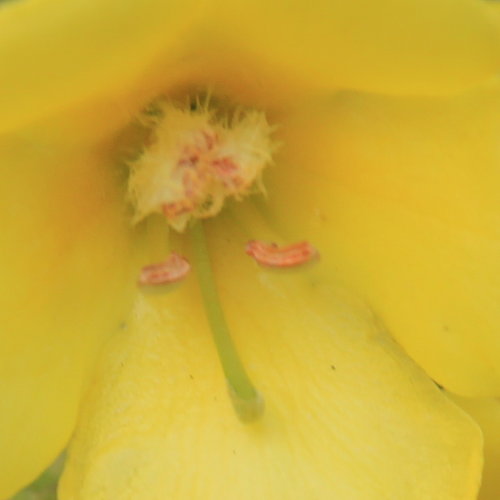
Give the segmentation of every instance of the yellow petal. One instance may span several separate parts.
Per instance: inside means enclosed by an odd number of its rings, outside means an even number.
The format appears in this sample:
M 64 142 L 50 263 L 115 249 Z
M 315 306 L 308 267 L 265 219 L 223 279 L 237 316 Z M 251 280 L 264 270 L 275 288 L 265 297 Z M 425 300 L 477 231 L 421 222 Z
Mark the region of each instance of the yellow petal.
M 139 295 L 128 329 L 113 338 L 100 364 L 83 409 L 60 488 L 61 500 L 93 500 L 235 499 L 362 499 L 403 498 L 475 499 L 481 464 L 481 439 L 475 424 L 456 408 L 375 324 L 369 312 L 329 284 L 321 266 L 302 272 L 282 273 L 261 269 L 243 253 L 245 239 L 255 235 L 244 232 L 242 220 L 217 222 L 210 235 L 217 280 L 237 346 L 253 380 L 266 399 L 266 409 L 261 421 L 242 425 L 233 412 L 201 305 L 196 279 L 192 276 L 169 294 Z
M 0 59 L 2 63 L 2 78 L 0 84 L 1 130 L 9 129 L 75 103 L 82 103 L 91 96 L 99 95 L 109 103 L 133 93 L 148 94 L 144 88 L 159 82 L 164 89 L 179 81 L 180 66 L 202 86 L 228 79 L 232 86 L 243 79 L 259 86 L 262 94 L 271 93 L 279 98 L 293 86 L 331 88 L 344 87 L 391 92 L 441 93 L 461 90 L 496 73 L 498 68 L 499 36 L 495 24 L 496 14 L 482 2 L 471 0 L 407 0 L 357 3 L 338 1 L 305 2 L 291 8 L 288 2 L 203 2 L 195 0 L 146 0 L 133 3 L 116 0 L 67 2 L 62 4 L 56 0 L 33 0 L 29 2 L 8 2 L 0 8 Z M 218 66 L 216 78 L 206 76 L 207 61 Z
M 61 145 L 26 135 L 3 137 L 0 143 L 1 172 L 0 197 L 1 243 L 0 346 L 0 498 L 5 498 L 31 480 L 53 460 L 65 445 L 73 429 L 83 385 L 89 373 L 98 348 L 110 332 L 118 329 L 121 316 L 128 303 L 131 257 L 129 226 L 124 216 L 121 195 L 116 186 L 117 173 L 102 161 L 103 151 L 80 150 L 62 150 Z
M 224 46 L 242 46 L 249 52 L 273 64 L 275 68 L 287 68 L 305 80 L 327 88 L 333 86 L 381 92 L 401 93 L 437 94 L 459 91 L 494 75 L 499 70 L 500 38 L 487 3 L 475 0 L 383 0 L 375 2 L 368 0 L 352 2 L 343 0 L 295 1 L 242 0 L 238 1 L 223 1 L 216 25 L 228 39 Z
M 289 228 L 289 234 L 296 238 L 308 238 L 319 247 L 331 268 L 336 269 L 371 305 L 403 347 L 438 382 L 453 391 L 465 395 L 500 395 L 500 258 L 500 179 L 498 138 L 500 134 L 500 89 L 491 90 L 454 99 L 396 99 L 345 94 L 329 103 L 323 103 L 292 120 L 283 135 L 283 156 L 269 176 L 270 203 L 280 225 Z
M 61 2 L 57 0 L 34 0 L 27 2 L 13 2 L 0 6 L 0 59 L 2 63 L 2 74 L 0 84 L 0 130 L 13 127 L 73 103 L 82 101 L 94 94 L 109 95 L 137 80 L 159 55 L 168 52 L 167 59 L 179 57 L 178 50 L 172 50 L 185 36 L 186 30 L 201 12 L 197 0 L 145 0 L 138 2 L 126 2 L 115 0 Z
M 484 449 L 485 461 L 481 485 L 478 500 L 497 500 L 500 496 L 500 478 L 498 473 L 500 466 L 500 403 L 497 399 L 489 398 L 475 399 L 452 396 L 452 399 L 471 415 L 480 426 L 484 435 Z

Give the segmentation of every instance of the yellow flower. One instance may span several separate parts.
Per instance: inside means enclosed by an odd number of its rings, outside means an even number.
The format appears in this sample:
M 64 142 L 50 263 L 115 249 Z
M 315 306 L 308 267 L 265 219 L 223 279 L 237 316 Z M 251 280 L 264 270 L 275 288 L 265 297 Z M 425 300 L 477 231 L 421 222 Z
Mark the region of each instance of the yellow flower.
M 61 500 L 241 498 L 300 499 L 467 499 L 476 497 L 482 465 L 482 437 L 478 428 L 387 335 L 386 329 L 434 380 L 462 396 L 498 397 L 500 386 L 498 185 L 500 87 L 493 79 L 498 70 L 500 43 L 493 7 L 475 0 L 287 1 L 79 1 L 33 0 L 0 6 L 0 131 L 2 240 L 0 462 L 0 498 L 7 497 L 32 479 L 64 448 L 76 427 L 60 489 Z M 154 216 L 134 230 L 126 197 L 127 129 L 141 110 L 156 96 L 182 97 L 202 88 L 230 98 L 235 104 L 266 110 L 282 146 L 263 178 L 268 198 L 254 197 L 234 205 L 206 223 L 215 280 L 237 349 L 249 374 L 267 402 L 263 415 L 252 423 L 242 424 L 231 407 L 194 275 L 169 292 L 148 295 L 134 286 L 139 267 L 163 257 L 171 247 L 189 249 L 185 237 L 166 238 L 166 225 Z M 320 263 L 286 273 L 262 269 L 244 254 L 244 242 L 253 238 L 286 241 L 308 240 L 321 250 Z

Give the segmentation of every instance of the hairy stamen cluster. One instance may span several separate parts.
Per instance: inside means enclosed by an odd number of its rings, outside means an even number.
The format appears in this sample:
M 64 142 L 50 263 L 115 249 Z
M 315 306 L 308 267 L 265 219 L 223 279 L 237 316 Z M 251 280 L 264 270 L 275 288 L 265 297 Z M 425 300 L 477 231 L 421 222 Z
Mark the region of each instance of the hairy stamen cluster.
M 206 218 L 216 215 L 222 208 L 226 198 L 231 197 L 238 199 L 261 188 L 261 175 L 264 168 L 271 163 L 273 144 L 270 137 L 272 130 L 263 112 L 253 110 L 236 112 L 232 118 L 220 118 L 208 105 L 198 106 L 194 109 L 179 107 L 168 101 L 160 101 L 154 104 L 154 113 L 149 112 L 143 119 L 151 129 L 151 141 L 138 158 L 130 164 L 131 174 L 129 180 L 129 193 L 136 210 L 134 221 L 138 222 L 151 213 L 163 213 L 171 227 L 182 232 L 191 218 Z

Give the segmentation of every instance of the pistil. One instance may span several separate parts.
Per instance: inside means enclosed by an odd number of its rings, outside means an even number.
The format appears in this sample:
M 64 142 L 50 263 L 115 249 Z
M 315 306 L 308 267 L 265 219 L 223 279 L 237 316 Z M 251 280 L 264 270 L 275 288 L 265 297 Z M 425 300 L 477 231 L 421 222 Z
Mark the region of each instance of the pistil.
M 214 279 L 207 245 L 203 227 L 201 221 L 196 221 L 190 230 L 190 237 L 193 249 L 194 267 L 198 277 L 199 284 L 207 318 L 212 332 L 213 338 L 228 386 L 228 391 L 235 411 L 242 422 L 253 422 L 262 415 L 264 408 L 263 398 L 255 388 L 245 370 L 232 339 L 219 298 Z

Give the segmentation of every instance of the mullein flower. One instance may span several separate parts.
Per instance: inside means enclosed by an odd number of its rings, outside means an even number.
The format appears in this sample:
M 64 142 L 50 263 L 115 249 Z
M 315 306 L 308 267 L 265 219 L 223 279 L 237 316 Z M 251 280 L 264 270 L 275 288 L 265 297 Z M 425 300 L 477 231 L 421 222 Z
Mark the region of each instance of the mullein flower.
M 475 1 L 416 0 L 345 2 L 221 1 L 61 2 L 41 0 L 7 3 L 0 7 L 1 101 L 0 127 L 2 250 L 0 465 L 0 497 L 7 497 L 40 473 L 72 439 L 60 488 L 61 500 L 226 498 L 471 499 L 477 495 L 482 468 L 482 435 L 478 427 L 431 379 L 463 397 L 498 397 L 500 381 L 499 357 L 498 162 L 500 90 L 497 83 L 500 43 L 493 6 Z M 154 282 L 149 265 L 162 261 L 179 281 L 154 288 L 137 284 L 141 269 L 149 269 L 143 282 Z M 189 170 L 189 183 L 175 176 L 179 149 L 162 146 L 182 130 L 181 150 L 197 153 L 182 160 Z M 197 134 L 201 118 L 211 131 L 225 137 L 222 145 Z M 259 161 L 245 163 L 250 150 Z M 184 260 L 164 261 L 171 254 Z

